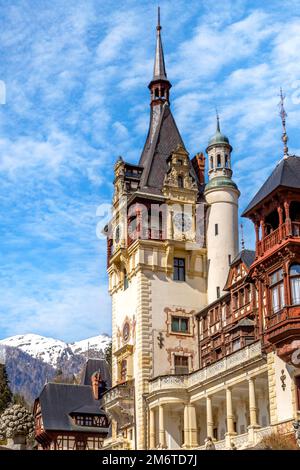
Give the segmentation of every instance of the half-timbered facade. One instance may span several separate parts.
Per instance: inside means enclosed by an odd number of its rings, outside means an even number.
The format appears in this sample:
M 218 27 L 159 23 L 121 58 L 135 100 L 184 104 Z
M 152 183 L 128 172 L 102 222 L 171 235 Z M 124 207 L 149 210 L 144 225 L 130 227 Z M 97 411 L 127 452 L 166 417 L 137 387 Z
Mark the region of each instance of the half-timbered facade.
M 35 401 L 34 407 L 35 429 L 35 438 L 38 443 L 38 449 L 43 450 L 100 450 L 103 446 L 103 441 L 108 435 L 110 423 L 107 415 L 102 408 L 102 395 L 110 386 L 110 375 L 105 360 L 88 360 L 84 370 L 81 385 L 54 383 L 46 383 L 40 395 Z

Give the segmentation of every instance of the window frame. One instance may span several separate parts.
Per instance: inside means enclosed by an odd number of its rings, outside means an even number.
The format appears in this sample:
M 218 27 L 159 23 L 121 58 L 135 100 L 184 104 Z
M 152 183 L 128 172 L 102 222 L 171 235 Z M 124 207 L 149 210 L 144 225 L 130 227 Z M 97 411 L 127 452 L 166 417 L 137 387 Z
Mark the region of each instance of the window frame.
M 300 264 L 298 263 L 294 263 L 290 265 L 289 269 L 289 273 L 290 293 L 291 297 L 290 302 L 291 300 L 291 305 L 299 305 L 300 303 Z M 291 270 L 296 267 L 299 267 L 299 272 L 293 273 L 292 275 Z M 298 291 L 298 298 L 297 296 L 294 300 L 293 290 Z M 296 287 L 293 288 L 294 283 Z M 296 284 L 297 281 L 298 287 Z
M 185 258 L 175 257 L 174 256 L 173 263 L 173 280 L 176 282 L 185 282 L 186 280 L 186 267 Z M 182 262 L 182 264 L 180 267 L 180 263 Z
M 273 315 L 277 314 L 284 308 L 285 304 L 285 290 L 284 281 L 283 268 L 279 268 L 272 272 L 269 276 L 269 282 L 270 300 L 271 308 Z M 275 299 L 274 293 L 276 293 L 278 303 L 275 309 L 274 305 L 274 297 Z M 276 276 L 274 280 L 273 276 Z
M 176 334 L 188 334 L 189 336 L 190 332 L 190 318 L 185 316 L 175 315 L 171 315 L 171 327 L 170 329 L 171 333 Z M 178 330 L 174 330 L 173 327 L 173 321 L 177 319 L 178 321 Z M 183 331 L 180 327 L 183 321 L 184 322 L 187 324 L 187 329 Z

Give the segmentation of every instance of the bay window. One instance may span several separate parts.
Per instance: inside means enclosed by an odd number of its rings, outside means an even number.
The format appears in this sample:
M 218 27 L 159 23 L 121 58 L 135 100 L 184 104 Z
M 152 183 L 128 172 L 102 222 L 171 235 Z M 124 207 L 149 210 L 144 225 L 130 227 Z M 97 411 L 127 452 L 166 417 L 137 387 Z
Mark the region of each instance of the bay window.
M 290 267 L 289 275 L 290 273 L 290 279 L 291 297 L 291 301 L 293 305 L 295 305 L 300 304 L 300 264 L 295 264 Z
M 271 298 L 273 314 L 278 312 L 283 308 L 284 304 L 284 292 L 283 273 L 283 269 L 279 269 L 270 275 L 270 286 Z

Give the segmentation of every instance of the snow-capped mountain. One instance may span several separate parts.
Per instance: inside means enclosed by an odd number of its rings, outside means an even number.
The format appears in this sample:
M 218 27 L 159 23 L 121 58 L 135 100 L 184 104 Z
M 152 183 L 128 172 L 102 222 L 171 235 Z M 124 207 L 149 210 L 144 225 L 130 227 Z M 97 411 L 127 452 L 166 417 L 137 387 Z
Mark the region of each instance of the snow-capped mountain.
M 26 334 L 24 335 L 18 335 L 7 338 L 0 341 L 0 350 L 5 348 L 6 346 L 16 348 L 28 354 L 32 357 L 40 360 L 50 365 L 55 368 L 61 363 L 62 359 L 67 360 L 76 355 L 87 355 L 88 351 L 92 353 L 103 353 L 110 341 L 109 335 L 101 335 L 72 343 L 68 343 L 55 339 L 33 334 Z

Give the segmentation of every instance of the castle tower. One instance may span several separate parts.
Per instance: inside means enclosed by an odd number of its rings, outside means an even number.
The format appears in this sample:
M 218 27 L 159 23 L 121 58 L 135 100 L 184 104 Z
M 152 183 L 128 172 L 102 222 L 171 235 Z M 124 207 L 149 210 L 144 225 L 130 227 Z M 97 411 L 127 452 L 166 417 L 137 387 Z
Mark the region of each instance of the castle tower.
M 133 165 L 119 158 L 115 166 L 114 197 L 114 214 L 108 229 L 108 265 L 109 289 L 112 299 L 112 390 L 107 392 L 104 398 L 105 408 L 112 418 L 112 448 L 131 448 L 144 449 L 159 446 L 164 449 L 173 438 L 168 432 L 168 423 L 162 406 L 158 406 L 151 411 L 151 416 L 146 413 L 146 400 L 151 391 L 151 378 L 172 373 L 187 373 L 196 369 L 198 362 L 194 312 L 206 304 L 206 249 L 196 236 L 199 232 L 199 210 L 204 212 L 203 186 L 205 159 L 200 153 L 191 161 L 171 112 L 169 92 L 171 85 L 167 78 L 162 45 L 160 20 L 159 16 L 156 31 L 156 48 L 153 77 L 149 85 L 150 93 L 150 121 L 148 134 L 138 165 Z M 146 423 L 153 419 L 160 422 L 165 431 L 151 438 L 147 433 Z M 178 402 L 178 410 L 183 413 L 184 402 Z M 179 442 L 182 437 L 182 431 L 177 428 Z M 205 237 L 203 226 L 201 236 Z
M 209 181 L 205 187 L 205 198 L 208 205 L 206 222 L 207 226 L 206 236 L 207 244 L 208 272 L 208 303 L 212 302 L 223 294 L 230 263 L 238 253 L 239 249 L 238 232 L 238 200 L 240 193 L 236 185 L 232 180 L 231 159 L 232 148 L 227 137 L 220 130 L 219 116 L 217 116 L 217 126 L 215 134 L 210 140 L 206 149 L 208 156 L 208 169 Z

